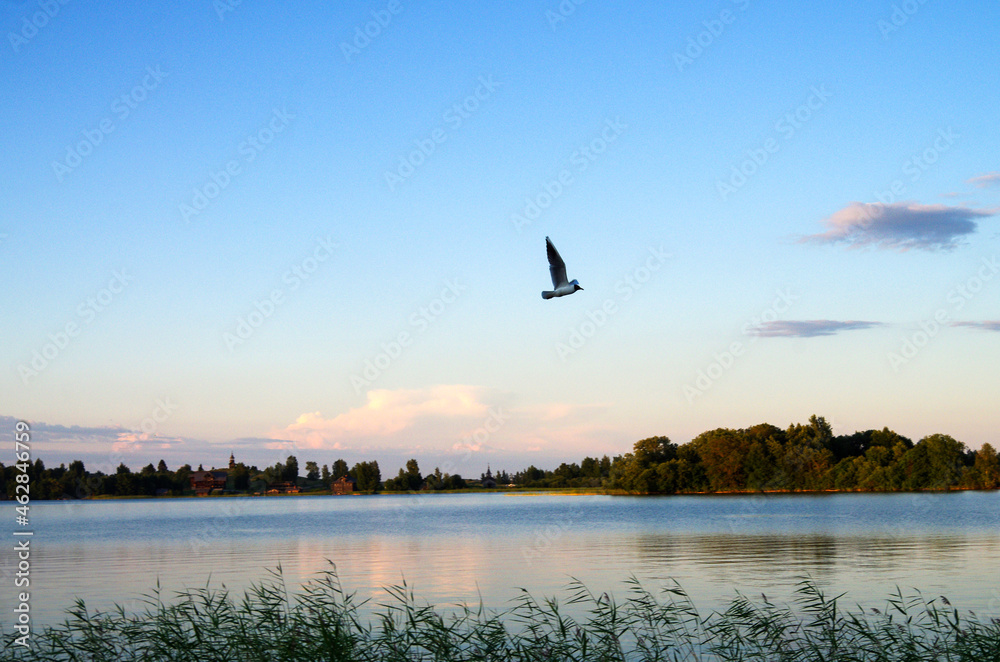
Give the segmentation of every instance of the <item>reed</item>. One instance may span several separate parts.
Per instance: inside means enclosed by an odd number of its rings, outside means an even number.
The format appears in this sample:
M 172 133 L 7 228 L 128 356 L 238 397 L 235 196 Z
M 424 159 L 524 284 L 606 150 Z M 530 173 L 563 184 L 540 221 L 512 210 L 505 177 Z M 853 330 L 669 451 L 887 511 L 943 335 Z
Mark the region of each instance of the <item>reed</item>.
M 299 661 L 555 661 L 683 661 L 849 662 L 1000 661 L 1000 621 L 963 614 L 943 597 L 927 599 L 919 593 L 889 595 L 883 609 L 841 608 L 841 596 L 829 597 L 812 581 L 802 581 L 792 604 L 782 605 L 737 594 L 724 610 L 701 615 L 686 592 L 676 583 L 655 596 L 634 578 L 627 581 L 621 602 L 608 594 L 594 595 L 580 581 L 569 584 L 564 603 L 554 598 L 537 599 L 526 590 L 504 611 L 487 610 L 483 605 L 441 609 L 419 602 L 406 582 L 388 588 L 388 601 L 370 606 L 343 589 L 333 567 L 290 593 L 279 568 L 238 596 L 210 587 L 185 591 L 164 602 L 159 584 L 145 597 L 142 610 L 129 614 L 120 606 L 106 612 L 91 612 L 81 599 L 68 611 L 66 621 L 33 635 L 31 650 L 14 644 L 15 635 L 3 632 L 3 659 L 51 661 Z

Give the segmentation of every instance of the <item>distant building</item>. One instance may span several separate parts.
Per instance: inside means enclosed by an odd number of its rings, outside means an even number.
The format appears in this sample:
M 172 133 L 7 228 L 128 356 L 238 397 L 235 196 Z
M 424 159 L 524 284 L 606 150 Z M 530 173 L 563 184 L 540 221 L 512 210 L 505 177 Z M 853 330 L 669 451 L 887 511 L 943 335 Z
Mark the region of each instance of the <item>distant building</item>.
M 210 471 L 195 471 L 190 474 L 191 485 L 197 495 L 207 495 L 214 489 L 224 489 L 228 478 L 228 470 L 212 470 Z
M 495 480 L 492 475 L 489 465 L 486 473 L 482 475 L 481 480 L 481 486 L 484 488 L 496 488 L 497 484 Z
M 300 493 L 300 489 L 296 483 L 288 481 L 290 482 L 283 482 L 273 483 L 268 486 L 267 493 L 268 494 Z
M 236 467 L 235 456 L 231 453 L 229 460 L 229 465 L 228 469 L 214 469 L 207 471 L 202 470 L 193 472 L 190 475 L 191 486 L 197 495 L 201 496 L 210 494 L 213 489 L 225 489 L 228 479 L 228 473 Z
M 356 483 L 354 479 L 345 475 L 332 482 L 331 486 L 331 490 L 334 495 L 346 494 L 350 494 L 354 492 L 356 487 Z

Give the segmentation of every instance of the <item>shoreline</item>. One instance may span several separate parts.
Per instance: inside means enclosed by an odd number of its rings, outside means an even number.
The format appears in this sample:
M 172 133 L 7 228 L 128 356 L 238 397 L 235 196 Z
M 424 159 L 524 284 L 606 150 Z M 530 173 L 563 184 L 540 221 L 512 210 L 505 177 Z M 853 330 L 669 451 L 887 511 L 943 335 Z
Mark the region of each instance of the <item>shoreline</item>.
M 605 488 L 541 488 L 471 488 L 458 490 L 426 491 L 356 492 L 349 494 L 334 494 L 329 490 L 324 490 L 279 494 L 229 493 L 202 495 L 188 494 L 156 496 L 152 495 L 127 495 L 123 496 L 103 495 L 78 499 L 33 499 L 33 502 L 52 502 L 135 500 L 212 499 L 227 498 L 264 498 L 327 497 L 353 497 L 434 496 L 452 494 L 501 494 L 509 496 L 634 496 L 647 497 L 706 496 L 798 495 L 861 494 L 906 494 L 980 492 L 999 492 L 1000 488 L 951 487 L 934 489 L 906 490 L 871 490 L 849 489 L 793 490 L 735 490 L 712 492 L 703 491 L 693 492 L 629 492 L 624 490 Z M 10 499 L 0 499 L 0 502 L 9 501 L 17 503 Z

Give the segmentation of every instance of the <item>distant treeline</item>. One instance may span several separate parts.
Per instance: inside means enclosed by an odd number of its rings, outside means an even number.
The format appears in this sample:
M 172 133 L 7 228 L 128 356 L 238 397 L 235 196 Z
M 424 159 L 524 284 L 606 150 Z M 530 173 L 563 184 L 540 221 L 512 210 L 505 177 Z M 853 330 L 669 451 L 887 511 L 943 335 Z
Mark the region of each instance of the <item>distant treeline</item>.
M 823 417 L 812 416 L 807 424 L 793 424 L 784 430 L 766 423 L 743 429 L 721 428 L 705 432 L 686 444 L 676 445 L 666 437 L 652 437 L 635 442 L 633 451 L 618 457 L 585 458 L 579 463 L 564 463 L 552 471 L 530 467 L 509 475 L 506 469 L 470 480 L 436 470 L 423 476 L 416 459 L 409 460 L 396 477 L 383 481 L 377 461 L 359 462 L 350 468 L 342 458 L 327 467 L 308 460 L 302 477 L 295 455 L 264 470 L 238 463 L 227 471 L 223 493 L 265 493 L 273 484 L 295 484 L 302 492 L 330 490 L 331 482 L 348 475 L 360 492 L 432 490 L 436 491 L 492 487 L 558 488 L 598 488 L 635 493 L 689 493 L 759 491 L 881 491 L 971 489 L 994 489 L 1000 487 L 1000 456 L 989 443 L 976 452 L 946 434 L 930 434 L 916 443 L 886 428 L 836 436 Z M 47 469 L 39 458 L 31 464 L 0 466 L 0 493 L 13 498 L 17 474 L 27 469 L 32 499 L 84 498 L 102 496 L 184 495 L 193 493 L 190 464 L 171 472 L 163 461 L 134 472 L 122 462 L 114 474 L 87 471 L 82 461 Z
M 106 496 L 180 496 L 193 494 L 192 475 L 205 469 L 200 465 L 197 470 L 186 464 L 173 471 L 169 470 L 163 459 L 155 466 L 151 463 L 134 473 L 124 462 L 119 464 L 115 473 L 89 472 L 80 459 L 55 468 L 46 468 L 40 458 L 31 463 L 7 466 L 0 462 L 0 494 L 4 493 L 13 499 L 16 476 L 27 470 L 32 499 L 75 499 Z M 305 463 L 306 476 L 301 476 L 297 458 L 291 454 L 287 459 L 263 470 L 239 462 L 225 470 L 225 487 L 217 489 L 213 493 L 263 493 L 276 484 L 295 484 L 302 491 L 328 491 L 333 481 L 345 475 L 352 476 L 359 491 L 376 491 L 382 483 L 377 462 L 359 462 L 351 470 L 343 459 L 336 460 L 331 468 L 326 465 L 320 466 L 311 461 Z

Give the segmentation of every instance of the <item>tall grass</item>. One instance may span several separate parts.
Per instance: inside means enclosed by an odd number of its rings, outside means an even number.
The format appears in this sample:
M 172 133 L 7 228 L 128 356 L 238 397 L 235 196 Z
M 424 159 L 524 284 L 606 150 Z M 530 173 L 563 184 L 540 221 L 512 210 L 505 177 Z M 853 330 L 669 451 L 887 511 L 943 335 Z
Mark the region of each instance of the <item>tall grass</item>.
M 1000 661 L 1000 620 L 981 621 L 973 614 L 962 615 L 943 598 L 927 599 L 920 595 L 891 594 L 884 609 L 843 611 L 838 597 L 828 597 L 813 582 L 801 582 L 793 605 L 776 605 L 763 596 L 757 601 L 738 594 L 725 610 L 701 615 L 683 589 L 675 584 L 656 597 L 633 578 L 626 583 L 626 598 L 619 602 L 607 594 L 595 596 L 579 581 L 570 584 L 565 605 L 553 598 L 538 600 L 525 590 L 505 611 L 493 611 L 468 605 L 441 611 L 418 601 L 407 583 L 388 588 L 389 600 L 373 606 L 357 600 L 343 589 L 333 567 L 289 594 L 279 568 L 236 598 L 224 589 L 205 588 L 181 592 L 165 603 L 159 585 L 146 597 L 141 612 L 127 614 L 121 606 L 107 612 L 92 612 L 78 599 L 62 624 L 34 634 L 30 651 L 14 644 L 15 635 L 3 632 L 3 660 L 117 661 L 367 661 L 534 660 L 653 661 L 722 660 L 795 662 L 802 661 Z

